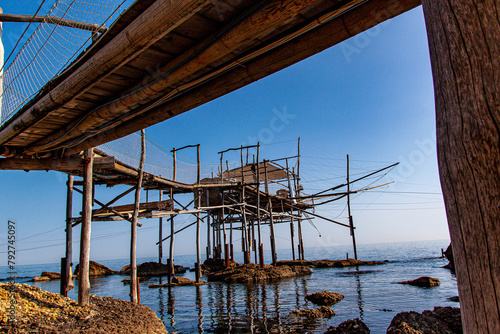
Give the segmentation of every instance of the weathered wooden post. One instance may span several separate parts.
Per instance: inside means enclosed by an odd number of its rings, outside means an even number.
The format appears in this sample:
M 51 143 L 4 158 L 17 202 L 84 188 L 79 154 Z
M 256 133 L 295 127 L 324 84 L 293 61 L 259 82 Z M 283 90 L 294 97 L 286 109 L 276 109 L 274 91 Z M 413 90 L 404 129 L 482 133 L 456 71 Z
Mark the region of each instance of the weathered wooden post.
M 83 184 L 82 215 L 80 246 L 79 276 L 78 279 L 78 302 L 80 306 L 85 306 L 89 305 L 90 299 L 90 290 L 89 267 L 91 225 L 92 215 L 92 208 L 93 202 L 92 198 L 93 170 L 93 150 L 92 148 L 85 151 L 84 157 Z
M 140 203 L 140 194 L 142 186 L 143 174 L 145 158 L 145 131 L 141 129 L 141 155 L 139 164 L 139 168 L 137 184 L 135 192 L 135 199 L 134 206 L 131 229 L 131 236 L 130 265 L 130 273 L 131 277 L 130 292 L 131 302 L 135 303 L 139 303 L 138 288 L 137 266 L 136 259 L 137 237 L 137 225 L 138 215 Z
M 268 174 L 267 167 L 267 160 L 264 160 L 265 176 L 265 189 L 266 195 L 268 198 L 268 210 L 270 221 L 270 238 L 271 244 L 272 262 L 273 266 L 276 266 L 277 261 L 276 250 L 276 242 L 274 229 L 273 206 L 272 201 L 269 190 Z
M 162 234 L 163 224 L 163 217 L 160 217 L 159 220 L 159 238 L 158 253 L 159 259 L 158 263 L 161 264 L 162 262 L 163 253 L 162 240 L 163 238 Z M 163 199 L 162 195 L 162 190 L 159 190 L 159 201 L 161 202 Z
M 198 211 L 197 214 L 197 219 L 196 242 L 197 256 L 196 269 L 196 282 L 199 283 L 201 276 L 201 223 L 200 212 Z M 197 148 L 197 183 L 199 187 L 201 178 L 201 169 L 200 150 L 200 146 L 198 143 Z M 199 211 L 200 206 L 201 208 L 201 198 L 202 194 L 201 192 L 201 188 L 197 188 L 197 194 L 196 192 L 197 197 L 196 206 Z
M 73 248 L 72 225 L 72 221 L 73 193 L 74 178 L 73 175 L 68 175 L 67 188 L 67 194 L 66 217 L 66 251 L 65 255 L 66 259 L 65 265 L 66 269 L 65 274 L 66 274 L 65 281 L 64 294 L 66 297 L 69 290 L 69 282 L 71 282 L 72 277 L 72 254 Z
M 456 268 L 464 333 L 500 333 L 500 173 L 499 134 L 500 114 L 500 25 L 498 21 L 498 1 L 457 0 L 447 1 L 422 0 L 428 35 L 435 90 L 438 158 L 440 174 Z

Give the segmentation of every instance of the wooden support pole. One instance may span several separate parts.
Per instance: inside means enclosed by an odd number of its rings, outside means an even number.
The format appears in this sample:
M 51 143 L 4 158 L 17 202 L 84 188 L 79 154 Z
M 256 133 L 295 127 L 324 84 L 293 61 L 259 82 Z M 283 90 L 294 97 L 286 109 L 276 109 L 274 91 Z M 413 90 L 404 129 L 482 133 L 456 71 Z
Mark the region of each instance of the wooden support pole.
M 264 268 L 264 259 L 262 239 L 261 228 L 261 212 L 260 179 L 260 142 L 258 142 L 257 147 L 257 158 L 256 177 L 257 189 L 256 187 L 257 195 L 257 214 L 258 230 L 259 258 L 259 262 L 262 268 L 263 266 Z
M 225 200 L 224 195 L 224 191 L 222 191 L 222 202 L 223 206 L 221 211 L 221 215 L 220 224 L 222 224 L 223 228 L 223 237 L 224 251 L 225 265 L 227 269 L 229 266 L 229 257 L 230 257 L 228 244 L 227 240 L 227 236 L 225 224 L 225 211 L 224 204 Z
M 158 253 L 159 259 L 158 263 L 160 264 L 162 263 L 163 251 L 162 243 L 163 237 L 163 217 L 160 217 L 159 220 L 159 236 Z M 159 190 L 159 201 L 161 202 L 163 198 L 162 197 L 162 190 Z
M 211 255 L 211 251 L 210 228 L 211 221 L 210 218 L 210 211 L 208 211 L 207 218 L 207 239 L 206 256 L 207 260 L 209 259 Z M 210 204 L 209 196 L 210 196 L 209 190 L 206 190 L 207 206 L 211 205 Z
M 74 179 L 73 175 L 68 175 L 67 188 L 66 218 L 66 251 L 65 255 L 66 259 L 66 267 L 65 290 L 65 295 L 66 297 L 69 290 L 69 286 L 68 285 L 72 278 L 71 276 L 72 272 L 73 245 L 72 226 L 72 219 L 73 215 L 72 211 L 73 205 L 73 187 Z
M 354 257 L 357 261 L 357 249 L 356 244 L 355 233 L 352 215 L 351 215 L 350 194 L 350 168 L 349 155 L 347 155 L 347 199 L 348 215 L 349 219 L 350 233 L 352 238 L 354 254 Z
M 498 1 L 459 0 L 447 1 L 435 1 L 423 0 L 422 4 L 427 28 L 435 90 L 438 162 L 455 263 L 464 333 L 500 333 L 500 175 L 499 171 L 500 161 L 499 147 L 500 137 L 499 125 L 500 121 L 500 25 L 498 21 Z
M 83 179 L 84 183 L 83 188 L 82 215 L 82 219 L 80 243 L 80 259 L 79 266 L 78 289 L 78 302 L 80 306 L 85 306 L 89 305 L 90 299 L 90 280 L 89 276 L 90 246 L 91 225 L 92 215 L 92 201 L 93 161 L 93 150 L 92 148 L 85 151 L 85 160 L 83 174 Z
M 274 224 L 273 211 L 272 202 L 269 191 L 267 165 L 267 160 L 264 160 L 265 176 L 265 191 L 268 198 L 268 209 L 270 221 L 270 234 L 271 234 L 270 238 L 271 244 L 272 262 L 273 266 L 276 266 L 277 261 L 276 250 L 276 244 L 274 228 Z
M 296 193 L 296 197 L 300 197 L 301 188 L 300 187 L 300 160 L 301 156 L 300 151 L 300 137 L 298 138 L 297 147 L 297 159 L 296 180 L 297 186 Z M 302 219 L 299 219 L 297 223 L 298 227 L 298 239 L 299 237 L 298 247 L 299 259 L 304 260 L 305 260 L 302 229 Z M 299 218 L 303 217 L 302 216 L 302 211 L 299 210 Z
M 199 212 L 195 215 L 197 215 L 196 234 L 196 241 L 197 261 L 195 266 L 195 270 L 196 282 L 198 283 L 200 282 L 201 274 L 201 221 L 200 212 Z M 201 207 L 201 190 L 199 190 L 197 194 L 198 197 L 197 202 L 197 207 Z M 199 176 L 198 174 L 198 184 L 199 182 Z
M 248 228 L 247 225 L 246 209 L 245 205 L 246 201 L 245 194 L 245 186 L 244 169 L 244 165 L 243 148 L 242 146 L 240 151 L 241 159 L 241 183 L 242 187 L 241 192 L 241 203 L 243 203 L 243 220 L 242 233 L 243 243 L 244 263 L 247 264 L 251 262 L 249 242 Z
M 145 157 L 145 131 L 141 129 L 141 154 L 139 164 L 139 173 L 135 193 L 135 197 L 133 214 L 131 228 L 131 237 L 130 260 L 130 273 L 131 277 L 130 288 L 130 294 L 131 302 L 135 303 L 139 303 L 138 290 L 137 261 L 136 255 L 137 247 L 137 223 L 139 210 L 140 200 L 140 194 L 142 186 L 143 176 Z
M 175 235 L 174 224 L 174 215 L 170 215 L 170 243 L 168 267 L 168 284 L 172 284 L 172 277 L 175 273 L 174 260 L 174 239 Z M 174 199 L 173 190 L 171 187 L 170 192 L 170 198 L 173 202 Z

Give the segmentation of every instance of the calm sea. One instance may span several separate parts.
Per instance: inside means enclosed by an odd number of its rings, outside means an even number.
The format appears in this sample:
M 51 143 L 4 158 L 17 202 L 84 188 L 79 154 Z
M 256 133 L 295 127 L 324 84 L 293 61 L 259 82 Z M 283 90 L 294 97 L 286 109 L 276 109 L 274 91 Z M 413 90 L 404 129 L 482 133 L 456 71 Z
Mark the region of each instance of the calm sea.
M 397 313 L 410 310 L 419 312 L 438 306 L 460 306 L 446 299 L 458 295 L 456 279 L 449 270 L 440 268 L 448 262 L 439 257 L 449 241 L 433 241 L 364 245 L 358 245 L 358 258 L 365 260 L 390 261 L 380 266 L 354 268 L 339 268 L 315 269 L 311 276 L 287 279 L 277 282 L 253 285 L 212 283 L 199 287 L 185 287 L 149 289 L 147 285 L 160 282 L 159 277 L 140 284 L 141 302 L 154 310 L 169 332 L 177 333 L 323 333 L 329 326 L 338 324 L 348 319 L 361 318 L 370 328 L 373 333 L 385 333 L 392 319 Z M 304 299 L 306 294 L 327 290 L 343 294 L 346 298 L 332 307 L 337 315 L 329 319 L 305 321 L 289 314 L 292 310 L 318 307 Z M 129 300 L 129 287 L 120 281 L 126 277 L 117 275 L 91 280 L 92 294 Z M 349 246 L 306 248 L 306 259 L 344 259 L 347 252 L 353 252 Z M 431 289 L 420 288 L 394 283 L 400 281 L 413 279 L 422 276 L 438 277 L 442 285 Z M 17 266 L 18 276 L 39 276 L 42 271 L 59 271 L 59 264 Z M 32 284 L 51 292 L 59 292 L 59 281 L 32 283 L 26 277 L 16 282 Z M 176 256 L 175 264 L 193 267 L 195 256 Z M 127 264 L 128 260 L 98 261 L 112 269 L 118 270 Z M 278 259 L 291 259 L 291 251 L 279 250 Z M 6 279 L 7 267 L 0 267 L 0 278 Z M 77 299 L 77 288 L 68 293 L 70 298 Z M 137 262 L 156 261 L 156 258 L 142 258 Z M 188 272 L 183 276 L 194 279 L 194 272 Z

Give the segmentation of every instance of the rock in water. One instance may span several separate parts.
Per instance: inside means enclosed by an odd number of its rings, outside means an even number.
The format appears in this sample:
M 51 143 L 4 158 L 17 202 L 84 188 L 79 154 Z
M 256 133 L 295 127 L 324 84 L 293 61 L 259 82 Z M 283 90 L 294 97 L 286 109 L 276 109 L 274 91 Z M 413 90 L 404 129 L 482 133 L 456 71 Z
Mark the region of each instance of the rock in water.
M 137 276 L 164 276 L 168 275 L 168 265 L 156 262 L 145 262 L 137 266 Z M 175 274 L 181 274 L 185 273 L 188 268 L 182 266 L 174 265 Z M 126 265 L 120 270 L 119 274 L 130 275 L 130 265 Z
M 310 301 L 318 305 L 322 305 L 329 306 L 334 304 L 338 302 L 344 298 L 343 294 L 336 293 L 329 291 L 325 291 L 321 292 L 317 292 L 306 296 L 305 299 Z
M 103 265 L 93 261 L 89 261 L 89 276 L 92 277 L 99 277 L 117 274 L 118 272 L 111 269 Z M 78 264 L 75 269 L 75 275 L 78 275 L 79 271 L 79 264 Z
M 323 334 L 368 334 L 371 332 L 370 331 L 366 324 L 361 321 L 360 319 L 356 318 L 357 319 L 348 320 L 340 324 L 339 326 L 335 327 L 330 327 L 328 331 Z
M 307 317 L 309 319 L 325 318 L 329 318 L 335 315 L 335 312 L 330 307 L 326 306 L 321 306 L 320 308 L 314 309 L 304 309 L 292 311 L 291 313 L 295 315 L 303 317 Z
M 217 281 L 229 283 L 243 283 L 271 281 L 298 276 L 309 275 L 312 273 L 310 268 L 302 266 L 284 266 L 274 267 L 270 265 L 265 265 L 263 268 L 256 264 L 247 264 L 232 268 L 229 268 L 222 271 L 207 274 L 208 281 Z
M 421 277 L 414 280 L 399 282 L 397 283 L 403 284 L 407 284 L 415 286 L 424 287 L 430 288 L 435 287 L 440 285 L 440 282 L 438 278 L 434 278 L 426 276 L 422 277 Z
M 437 307 L 432 311 L 425 311 L 421 314 L 414 312 L 406 312 L 400 313 L 394 317 L 387 331 L 387 334 L 432 334 L 436 333 L 445 334 L 459 334 L 463 333 L 459 308 L 445 307 Z

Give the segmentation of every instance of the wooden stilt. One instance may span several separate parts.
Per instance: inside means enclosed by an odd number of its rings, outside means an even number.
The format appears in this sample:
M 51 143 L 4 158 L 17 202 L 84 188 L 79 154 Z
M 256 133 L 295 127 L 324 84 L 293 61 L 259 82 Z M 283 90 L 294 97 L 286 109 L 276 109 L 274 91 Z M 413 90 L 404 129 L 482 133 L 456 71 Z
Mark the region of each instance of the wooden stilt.
M 500 253 L 500 176 L 499 131 L 500 79 L 500 25 L 498 21 L 498 1 L 459 0 L 453 1 L 435 1 L 423 0 L 422 4 L 427 28 L 435 92 L 437 135 L 437 149 L 440 175 L 455 263 L 464 333 L 500 333 Z M 423 141 L 418 145 L 425 153 L 433 151 L 433 144 Z
M 200 211 L 197 214 L 197 227 L 196 234 L 197 254 L 196 277 L 196 282 L 199 283 L 201 278 L 201 222 Z M 197 183 L 199 186 L 201 179 L 201 169 L 200 150 L 200 146 L 198 143 L 197 148 Z M 201 190 L 198 190 L 196 195 L 198 196 L 197 201 L 197 208 L 201 208 L 201 199 L 202 195 Z
M 272 203 L 269 191 L 268 179 L 267 166 L 267 160 L 264 160 L 265 176 L 265 191 L 268 198 L 268 209 L 270 221 L 270 238 L 271 244 L 272 262 L 273 266 L 276 266 L 277 261 L 276 250 L 275 238 L 274 225 L 273 210 Z
M 260 141 L 257 145 L 257 164 L 256 168 L 257 198 L 257 218 L 258 228 L 259 260 L 261 267 L 264 267 L 264 259 L 262 239 L 261 230 L 261 212 L 260 179 Z
M 250 238 L 248 234 L 248 230 L 246 212 L 246 208 L 245 203 L 246 205 L 245 190 L 245 183 L 244 168 L 243 147 L 241 147 L 241 181 L 242 186 L 241 193 L 241 203 L 243 204 L 242 208 L 243 212 L 243 218 L 242 235 L 244 243 L 243 251 L 244 253 L 244 260 L 245 264 L 251 263 L 250 250 Z
M 357 261 L 357 251 L 355 235 L 353 220 L 351 213 L 350 196 L 350 176 L 349 155 L 347 155 L 347 198 L 348 214 L 349 220 L 350 232 L 352 239 L 353 243 L 354 257 Z
M 131 277 L 130 288 L 130 292 L 131 302 L 135 303 L 139 303 L 138 290 L 137 263 L 136 253 L 137 247 L 137 223 L 139 210 L 140 200 L 140 194 L 142 186 L 143 174 L 145 158 L 145 131 L 141 129 L 141 154 L 139 166 L 139 171 L 137 184 L 135 194 L 134 208 L 133 213 L 131 231 L 130 265 L 130 273 Z
M 172 282 L 172 277 L 175 273 L 174 260 L 174 239 L 175 235 L 174 224 L 174 215 L 170 215 L 170 243 L 168 267 L 168 283 L 171 284 Z M 174 190 L 170 189 L 170 197 L 173 202 L 174 198 L 173 191 Z
M 73 175 L 68 175 L 67 188 L 67 194 L 66 217 L 66 251 L 65 256 L 66 260 L 65 265 L 66 271 L 65 284 L 64 288 L 65 288 L 64 295 L 67 296 L 67 292 L 70 290 L 68 285 L 71 280 L 72 268 L 73 247 L 72 226 L 72 222 L 71 220 L 73 215 L 72 211 L 73 205 L 73 187 L 74 179 Z
M 206 257 L 207 261 L 210 257 L 211 255 L 211 246 L 210 233 L 211 235 L 210 228 L 210 223 L 211 225 L 210 216 L 210 212 L 208 212 L 207 217 L 207 242 L 206 253 Z M 209 206 L 209 192 L 207 189 L 206 194 L 207 202 L 207 206 Z
M 89 260 L 90 252 L 91 219 L 92 221 L 92 206 L 93 202 L 92 198 L 93 160 L 93 149 L 89 149 L 85 151 L 85 158 L 83 176 L 83 193 L 82 216 L 80 247 L 79 278 L 78 276 L 78 302 L 80 306 L 85 306 L 89 305 L 90 297 Z
M 225 225 L 225 210 L 223 206 L 221 212 L 221 218 L 220 223 L 222 224 L 223 228 L 223 236 L 224 252 L 225 264 L 226 268 L 229 267 L 229 255 L 230 257 L 229 251 L 227 234 Z M 222 203 L 224 203 L 224 192 L 222 192 Z
M 298 236 L 299 240 L 298 245 L 299 259 L 304 260 L 305 260 L 302 229 L 302 213 L 303 212 L 299 211 L 299 219 L 297 223 L 298 227 Z M 297 147 L 297 160 L 296 179 L 297 187 L 296 191 L 297 197 L 300 197 L 301 188 L 299 183 L 300 181 L 300 160 L 301 156 L 300 151 L 300 137 L 298 138 Z

